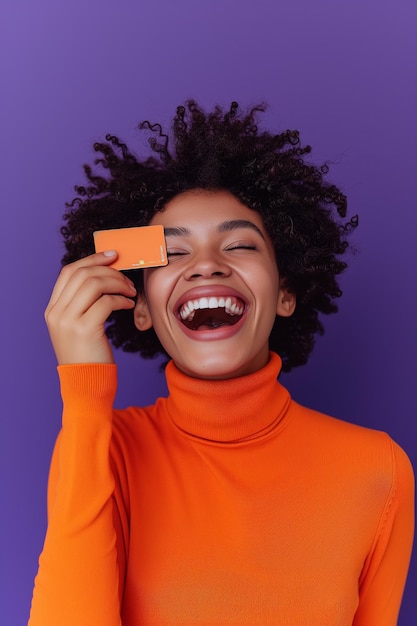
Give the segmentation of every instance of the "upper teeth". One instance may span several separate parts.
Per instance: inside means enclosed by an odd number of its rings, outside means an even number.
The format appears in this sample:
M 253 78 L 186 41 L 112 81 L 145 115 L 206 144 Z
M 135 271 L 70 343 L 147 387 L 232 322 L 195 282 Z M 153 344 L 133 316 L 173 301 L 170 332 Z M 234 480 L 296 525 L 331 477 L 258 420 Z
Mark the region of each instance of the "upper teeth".
M 195 311 L 199 309 L 209 309 L 224 308 L 229 315 L 241 315 L 244 310 L 244 305 L 235 297 L 203 297 L 201 298 L 187 301 L 180 307 L 179 314 L 183 320 L 192 320 L 195 314 Z

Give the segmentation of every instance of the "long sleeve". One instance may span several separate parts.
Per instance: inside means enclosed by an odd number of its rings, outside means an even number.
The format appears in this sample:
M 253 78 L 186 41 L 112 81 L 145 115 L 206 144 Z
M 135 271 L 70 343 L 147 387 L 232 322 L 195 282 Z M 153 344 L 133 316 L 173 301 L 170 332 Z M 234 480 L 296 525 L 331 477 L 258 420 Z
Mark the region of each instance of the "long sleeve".
M 120 626 L 119 569 L 117 555 L 117 540 L 114 522 L 114 480 L 109 463 L 109 449 L 112 432 L 112 412 L 116 386 L 116 365 L 93 365 L 59 366 L 63 404 L 63 419 L 62 428 L 53 458 L 50 475 L 48 515 L 48 527 L 35 584 L 29 626 Z
M 116 378 L 111 366 L 68 367 L 61 372 L 64 407 L 63 427 L 55 450 L 50 474 L 48 531 L 35 588 L 31 626 L 136 626 L 140 624 L 193 626 L 278 624 L 282 626 L 395 626 L 410 556 L 413 528 L 413 472 L 407 456 L 386 434 L 343 422 L 297 405 L 276 380 L 276 361 L 272 360 L 267 367 L 244 380 L 208 381 L 190 378 L 169 364 L 166 371 L 169 394 L 151 406 L 112 410 Z
M 402 449 L 391 440 L 392 450 L 393 476 L 391 492 L 387 501 L 386 506 L 380 521 L 373 548 L 365 565 L 360 584 L 360 604 L 354 620 L 354 626 L 368 626 L 373 623 L 382 626 L 396 626 L 410 558 L 413 536 L 414 500 L 414 480 L 413 471 L 408 458 Z

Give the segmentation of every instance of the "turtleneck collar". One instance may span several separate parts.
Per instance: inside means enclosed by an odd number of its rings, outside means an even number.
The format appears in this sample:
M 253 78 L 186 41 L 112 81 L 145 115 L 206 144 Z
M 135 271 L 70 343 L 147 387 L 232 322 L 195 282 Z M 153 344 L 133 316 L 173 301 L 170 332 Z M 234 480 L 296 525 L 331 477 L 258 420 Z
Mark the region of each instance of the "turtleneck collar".
M 171 360 L 166 369 L 166 376 L 169 392 L 166 404 L 167 411 L 176 426 L 186 434 L 208 441 L 227 443 L 249 441 L 267 435 L 283 418 L 291 401 L 288 391 L 276 380 L 282 365 L 280 357 L 274 353 L 270 353 L 270 360 L 264 368 L 250 375 L 227 380 L 204 380 L 190 377 L 181 372 Z

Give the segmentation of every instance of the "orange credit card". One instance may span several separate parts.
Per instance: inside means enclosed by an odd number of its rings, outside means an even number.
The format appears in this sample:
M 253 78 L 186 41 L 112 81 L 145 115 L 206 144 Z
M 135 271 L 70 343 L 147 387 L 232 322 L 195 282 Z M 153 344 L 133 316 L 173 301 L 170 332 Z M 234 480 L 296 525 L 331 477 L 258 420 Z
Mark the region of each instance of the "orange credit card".
M 111 266 L 119 270 L 141 269 L 149 267 L 155 267 L 167 265 L 167 260 L 166 247 L 164 235 L 164 229 L 162 225 L 103 230 L 93 232 L 95 248 L 96 252 L 103 252 L 107 250 L 116 250 L 119 256 Z

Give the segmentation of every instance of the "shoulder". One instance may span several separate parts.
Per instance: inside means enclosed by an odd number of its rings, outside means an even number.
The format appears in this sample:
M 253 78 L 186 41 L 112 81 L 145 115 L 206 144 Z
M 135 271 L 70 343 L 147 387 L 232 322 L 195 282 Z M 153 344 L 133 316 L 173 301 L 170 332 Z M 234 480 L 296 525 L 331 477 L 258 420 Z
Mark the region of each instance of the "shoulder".
M 299 444 L 308 453 L 310 449 L 317 459 L 322 459 L 323 464 L 330 468 L 338 475 L 341 481 L 343 476 L 355 479 L 360 483 L 368 481 L 374 490 L 392 494 L 402 492 L 410 494 L 413 490 L 414 476 L 410 460 L 404 450 L 385 432 L 354 424 L 307 408 L 292 402 L 291 410 L 293 414 L 292 427 Z
M 358 451 L 364 449 L 368 454 L 373 451 L 377 454 L 382 454 L 383 458 L 393 453 L 393 448 L 400 449 L 399 447 L 386 432 L 370 428 L 340 419 L 303 406 L 293 401 L 290 408 L 298 430 L 305 433 L 305 437 L 313 437 L 317 442 L 318 438 L 323 444 L 328 443 L 337 444 L 337 447 L 342 447 L 348 449 L 354 448 Z
M 168 445 L 169 435 L 169 425 L 165 408 L 166 398 L 158 398 L 154 404 L 143 407 L 130 407 L 123 409 L 114 409 L 112 431 L 111 454 L 115 459 L 119 459 L 119 464 L 136 468 L 139 462 L 144 462 L 159 449 Z
M 158 399 L 155 404 L 143 407 L 139 407 L 133 406 L 122 409 L 113 409 L 113 440 L 121 445 L 129 447 L 134 441 L 137 446 L 138 440 L 149 435 L 152 431 L 157 430 L 160 425 L 161 404 L 165 403 L 165 399 Z

